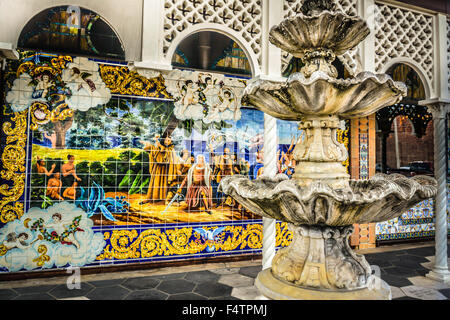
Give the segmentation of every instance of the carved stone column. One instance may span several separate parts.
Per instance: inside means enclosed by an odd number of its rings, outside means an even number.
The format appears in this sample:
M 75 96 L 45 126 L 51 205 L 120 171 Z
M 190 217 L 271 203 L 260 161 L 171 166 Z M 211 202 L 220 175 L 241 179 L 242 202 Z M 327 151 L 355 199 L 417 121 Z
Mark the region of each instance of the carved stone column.
M 436 102 L 430 103 L 425 101 L 420 103 L 426 105 L 433 115 L 434 135 L 434 167 L 435 179 L 438 181 L 437 192 L 435 199 L 435 261 L 432 270 L 425 276 L 439 281 L 450 282 L 450 273 L 448 269 L 447 238 L 448 231 L 447 214 L 447 150 L 446 143 L 447 141 L 446 116 L 450 109 L 450 102 Z

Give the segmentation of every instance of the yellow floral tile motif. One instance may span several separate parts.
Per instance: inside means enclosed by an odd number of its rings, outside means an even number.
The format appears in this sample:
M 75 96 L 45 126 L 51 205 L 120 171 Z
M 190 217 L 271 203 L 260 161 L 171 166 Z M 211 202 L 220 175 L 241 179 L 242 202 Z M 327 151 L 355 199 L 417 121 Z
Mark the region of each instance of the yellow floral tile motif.
M 49 256 L 46 254 L 48 250 L 46 246 L 44 245 L 39 245 L 38 249 L 37 250 L 40 255 L 38 258 L 33 259 L 33 262 L 36 262 L 36 264 L 38 267 L 42 267 L 45 263 L 46 262 L 50 261 L 50 256 Z
M 98 261 L 114 259 L 121 260 L 181 255 L 197 254 L 205 252 L 212 252 L 205 249 L 214 246 L 214 252 L 226 251 L 226 252 L 245 249 L 262 249 L 262 224 L 230 225 L 222 227 L 223 231 L 218 234 L 214 239 L 205 239 L 191 227 L 187 227 L 170 229 L 159 229 L 153 228 L 142 231 L 139 235 L 138 230 L 134 229 L 115 230 L 104 232 L 104 239 L 109 241 L 104 250 L 97 258 Z M 288 230 L 287 223 L 277 223 L 276 227 L 277 231 L 276 242 L 276 246 L 288 246 L 292 239 L 292 232 Z M 206 232 L 213 231 L 219 227 L 213 226 L 204 226 L 203 228 Z
M 26 133 L 27 121 L 27 111 L 23 111 L 14 113 L 10 120 L 4 123 L 2 127 L 2 134 L 5 134 L 7 144 L 3 150 L 1 158 L 3 168 L 0 172 L 1 178 L 12 182 L 11 186 L 7 184 L 0 185 L 0 218 L 0 222 L 5 223 L 20 218 L 24 212 L 23 203 L 15 202 L 24 194 L 25 184 L 25 166 L 26 150 L 25 152 L 27 137 Z
M 288 223 L 286 222 L 276 223 L 276 246 L 279 247 L 284 247 L 288 246 L 291 242 L 292 240 L 293 234 L 288 228 Z
M 122 66 L 99 64 L 100 74 L 102 79 L 110 90 L 112 94 L 116 94 L 162 98 L 173 98 L 167 93 L 164 81 L 164 79 L 161 75 L 155 78 L 149 79 L 141 75 L 135 71 L 130 71 L 127 66 Z

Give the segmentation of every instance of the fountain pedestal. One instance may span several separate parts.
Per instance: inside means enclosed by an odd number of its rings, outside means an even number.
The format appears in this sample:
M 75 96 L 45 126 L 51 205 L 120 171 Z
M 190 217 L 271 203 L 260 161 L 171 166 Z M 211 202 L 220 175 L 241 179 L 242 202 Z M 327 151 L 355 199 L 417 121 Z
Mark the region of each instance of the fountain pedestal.
M 348 239 L 353 230 L 353 226 L 341 227 L 317 226 L 302 225 L 298 226 L 289 223 L 289 228 L 293 233 L 293 239 L 290 246 L 279 250 L 272 261 L 272 267 L 264 270 L 258 275 L 255 284 L 263 295 L 272 299 L 312 299 L 319 300 L 338 299 L 351 300 L 362 299 L 389 300 L 391 296 L 390 287 L 380 279 L 373 275 L 370 267 L 364 257 L 353 252 L 348 243 Z

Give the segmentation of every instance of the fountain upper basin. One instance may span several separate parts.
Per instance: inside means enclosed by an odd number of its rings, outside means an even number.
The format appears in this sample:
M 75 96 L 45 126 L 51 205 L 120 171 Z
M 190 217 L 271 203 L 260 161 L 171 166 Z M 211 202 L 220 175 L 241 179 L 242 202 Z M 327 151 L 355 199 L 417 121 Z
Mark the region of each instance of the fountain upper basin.
M 243 104 L 251 105 L 272 116 L 284 120 L 299 120 L 306 115 L 323 116 L 335 115 L 344 118 L 351 118 L 367 116 L 386 106 L 392 105 L 399 102 L 406 95 L 407 89 L 403 83 L 394 81 L 388 75 L 365 72 L 360 73 L 353 79 L 336 79 L 321 71 L 317 71 L 307 78 L 301 73 L 296 73 L 290 76 L 286 82 L 275 82 L 264 80 L 255 80 L 246 87 L 242 100 Z

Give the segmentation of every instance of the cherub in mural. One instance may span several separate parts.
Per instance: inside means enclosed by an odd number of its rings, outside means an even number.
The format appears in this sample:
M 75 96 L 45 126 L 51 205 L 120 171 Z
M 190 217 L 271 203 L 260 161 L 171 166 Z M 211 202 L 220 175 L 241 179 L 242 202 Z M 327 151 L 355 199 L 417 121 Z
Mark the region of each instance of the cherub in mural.
M 14 232 L 10 232 L 12 233 L 7 234 L 6 239 L 2 244 L 2 253 L 4 250 L 8 251 L 14 248 L 23 249 L 25 249 L 29 247 L 32 243 L 27 243 L 26 241 L 28 240 L 29 236 L 27 233 L 23 232 L 18 234 L 18 235 Z
M 41 98 L 44 99 L 46 98 L 49 92 L 51 87 L 55 85 L 53 81 L 51 80 L 50 73 L 46 72 L 44 72 L 34 80 L 29 83 L 29 85 L 35 86 L 35 87 L 32 94 L 32 98 L 37 99 Z
M 62 237 L 65 231 L 67 231 L 67 227 L 71 225 L 72 221 L 68 223 L 62 220 L 62 215 L 57 212 L 52 215 L 52 222 L 48 223 L 44 225 L 45 228 L 52 229 L 51 235 L 54 236 Z M 59 241 L 63 244 L 71 245 L 73 244 L 76 248 L 80 248 L 80 243 L 74 238 L 74 233 L 78 231 L 84 232 L 84 230 L 76 226 L 74 232 L 70 232 L 63 238 Z
M 50 171 L 47 170 L 45 163 L 45 161 L 38 156 L 37 159 L 36 163 L 37 171 L 40 174 L 44 174 L 47 176 L 51 176 L 56 166 L 56 164 L 52 164 Z
M 53 174 L 53 177 L 48 180 L 48 182 L 46 190 L 46 195 L 52 199 L 59 200 L 64 200 L 64 199 L 61 195 L 62 182 L 60 179 L 60 174 L 61 173 L 57 172 Z
M 189 105 L 194 105 L 199 103 L 198 88 L 198 86 L 191 80 L 187 80 L 184 85 L 180 88 L 179 86 L 179 82 L 177 82 L 177 86 L 181 97 L 181 105 L 182 103 L 181 114 L 185 115 L 184 114 L 184 113 Z
M 199 86 L 201 89 L 201 94 L 203 94 L 206 100 L 207 105 L 211 107 L 217 105 L 218 103 L 218 89 L 210 74 L 199 73 Z M 202 77 L 206 75 L 203 82 Z
M 86 90 L 89 94 L 94 95 L 95 95 L 96 89 L 95 83 L 90 79 L 88 78 L 93 75 L 90 73 L 85 72 L 81 73 L 81 71 L 76 67 L 72 67 L 70 70 L 70 76 L 68 80 L 70 82 L 72 82 L 78 85 L 77 87 L 77 91 L 80 91 L 82 88 Z
M 154 145 L 146 141 L 140 141 L 144 146 L 144 150 L 149 153 L 149 167 L 150 179 L 147 196 L 145 200 L 140 203 L 143 204 L 160 200 L 164 201 L 167 197 L 168 190 L 167 187 L 171 181 L 175 179 L 177 174 L 177 157 L 171 137 L 167 136 L 161 138 L 157 134 Z
M 219 112 L 223 114 L 223 118 L 227 119 L 231 119 L 238 120 L 238 116 L 237 113 L 239 109 L 238 102 L 236 98 L 235 99 L 236 96 L 230 88 L 226 88 L 222 87 L 219 91 L 218 97 L 220 101 L 220 103 L 217 107 Z
M 205 161 L 204 155 L 198 155 L 195 163 L 189 170 L 187 175 L 177 191 L 177 193 L 181 193 L 183 188 L 186 183 L 187 185 L 186 202 L 188 211 L 191 211 L 191 209 L 199 208 L 203 205 L 205 211 L 209 214 L 211 214 L 212 202 L 211 173 L 210 165 Z

